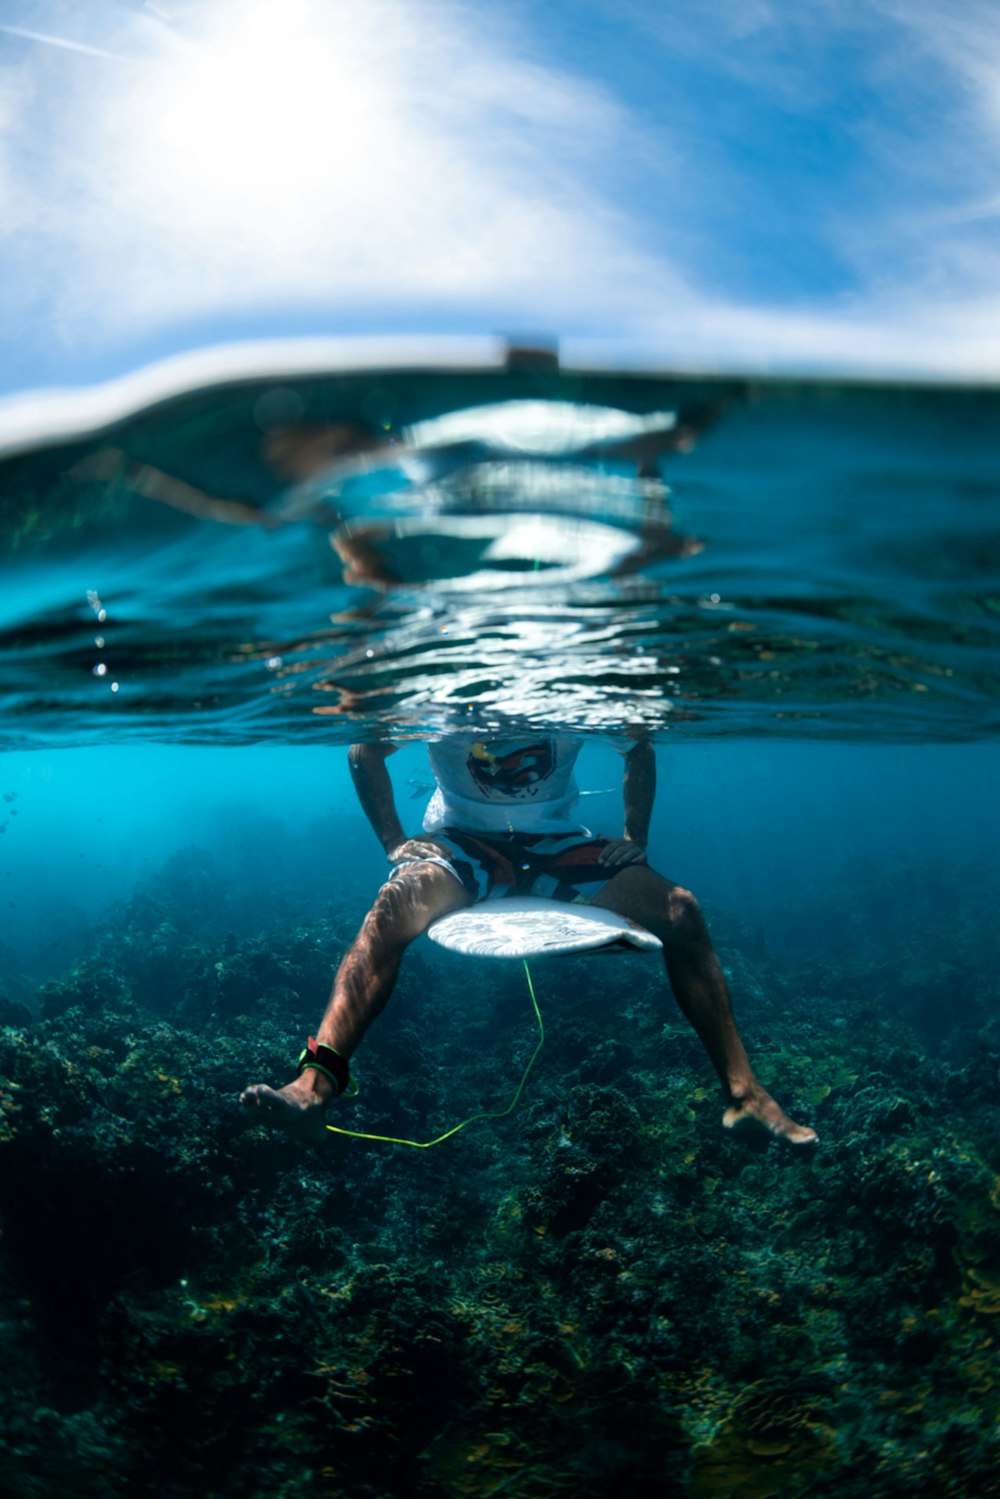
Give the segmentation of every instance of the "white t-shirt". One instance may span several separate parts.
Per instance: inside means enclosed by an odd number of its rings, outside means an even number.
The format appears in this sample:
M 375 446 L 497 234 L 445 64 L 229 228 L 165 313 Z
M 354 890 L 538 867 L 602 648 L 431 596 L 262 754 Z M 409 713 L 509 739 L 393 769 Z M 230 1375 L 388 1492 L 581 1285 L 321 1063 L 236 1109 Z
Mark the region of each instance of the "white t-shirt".
M 567 735 L 536 736 L 529 734 L 482 740 L 458 733 L 427 744 L 430 762 L 437 786 L 425 813 L 423 828 L 428 834 L 451 827 L 473 831 L 533 833 L 557 835 L 578 833 L 590 836 L 575 814 L 579 793 L 572 773 L 581 742 Z

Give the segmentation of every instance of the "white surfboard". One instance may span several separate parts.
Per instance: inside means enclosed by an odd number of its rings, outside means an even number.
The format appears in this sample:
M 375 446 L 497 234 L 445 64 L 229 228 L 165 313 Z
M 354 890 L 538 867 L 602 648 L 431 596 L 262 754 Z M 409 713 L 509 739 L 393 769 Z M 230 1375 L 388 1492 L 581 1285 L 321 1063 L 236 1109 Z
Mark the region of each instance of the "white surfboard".
M 427 936 L 448 950 L 474 955 L 503 958 L 526 958 L 548 954 L 586 951 L 618 945 L 644 950 L 657 950 L 663 946 L 659 939 L 641 926 L 609 910 L 539 898 L 511 898 L 491 899 L 440 918 L 428 928 Z

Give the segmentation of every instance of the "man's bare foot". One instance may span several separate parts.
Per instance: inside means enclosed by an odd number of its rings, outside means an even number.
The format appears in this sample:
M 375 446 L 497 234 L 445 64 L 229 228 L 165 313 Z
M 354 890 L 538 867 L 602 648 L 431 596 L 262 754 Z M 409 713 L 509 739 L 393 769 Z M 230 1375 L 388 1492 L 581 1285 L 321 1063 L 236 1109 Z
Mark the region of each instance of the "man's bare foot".
M 798 1124 L 786 1115 L 774 1099 L 762 1088 L 757 1087 L 732 1102 L 723 1115 L 723 1127 L 747 1134 L 763 1131 L 775 1138 L 797 1147 L 808 1146 L 818 1143 L 818 1136 L 812 1128 Z
M 266 1123 L 283 1131 L 303 1143 L 320 1143 L 326 1139 L 324 1104 L 325 1100 L 314 1086 L 311 1079 L 304 1076 L 277 1090 L 266 1084 L 251 1085 L 240 1095 L 240 1103 L 249 1109 L 259 1109 Z

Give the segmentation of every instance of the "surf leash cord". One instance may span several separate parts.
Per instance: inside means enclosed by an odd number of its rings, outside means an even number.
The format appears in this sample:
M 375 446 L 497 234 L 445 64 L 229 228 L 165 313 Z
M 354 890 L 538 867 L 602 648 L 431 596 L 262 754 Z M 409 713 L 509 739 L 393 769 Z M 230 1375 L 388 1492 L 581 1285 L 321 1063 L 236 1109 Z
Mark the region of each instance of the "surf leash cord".
M 544 1042 L 544 1027 L 527 961 L 522 960 L 530 996 L 538 1028 L 538 1040 L 524 1070 L 511 1103 L 504 1110 L 480 1112 L 462 1121 L 432 1140 L 420 1142 L 402 1138 L 345 1129 L 329 1124 L 324 1126 L 331 1133 L 347 1137 L 400 1145 L 421 1149 L 431 1148 L 444 1142 L 471 1124 L 483 1120 L 504 1118 L 513 1112 L 519 1101 L 527 1079 Z

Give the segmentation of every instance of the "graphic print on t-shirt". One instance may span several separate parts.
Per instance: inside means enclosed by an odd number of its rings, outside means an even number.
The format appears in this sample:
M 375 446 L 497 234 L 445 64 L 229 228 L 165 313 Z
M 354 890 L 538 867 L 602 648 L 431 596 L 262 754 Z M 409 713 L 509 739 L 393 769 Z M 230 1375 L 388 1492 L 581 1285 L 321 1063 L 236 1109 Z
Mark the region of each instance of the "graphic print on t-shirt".
M 485 743 L 479 742 L 472 746 L 467 762 L 467 769 L 484 795 L 511 798 L 531 797 L 537 795 L 538 785 L 552 774 L 555 767 L 554 747 L 551 740 L 521 747 L 500 755 L 493 755 Z

